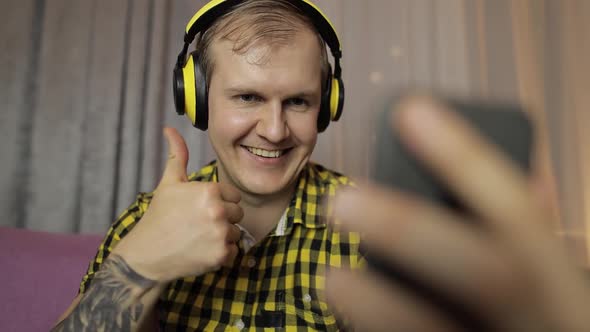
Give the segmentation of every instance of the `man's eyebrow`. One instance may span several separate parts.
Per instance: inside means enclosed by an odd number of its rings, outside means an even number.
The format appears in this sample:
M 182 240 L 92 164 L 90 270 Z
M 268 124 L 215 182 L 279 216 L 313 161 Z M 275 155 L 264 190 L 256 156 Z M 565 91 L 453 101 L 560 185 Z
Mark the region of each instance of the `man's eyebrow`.
M 238 95 L 241 94 L 256 94 L 258 95 L 261 94 L 254 89 L 245 88 L 237 87 L 231 87 L 225 89 L 226 94 Z
M 308 91 L 301 91 L 303 92 L 293 94 L 288 97 L 289 99 L 293 98 L 312 99 L 319 95 L 318 91 L 310 90 Z

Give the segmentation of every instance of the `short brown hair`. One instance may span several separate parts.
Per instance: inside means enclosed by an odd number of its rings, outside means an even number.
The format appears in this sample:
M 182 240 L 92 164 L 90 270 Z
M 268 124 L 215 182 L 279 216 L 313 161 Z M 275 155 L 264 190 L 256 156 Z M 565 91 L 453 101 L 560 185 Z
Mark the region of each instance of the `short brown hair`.
M 235 6 L 231 10 L 220 17 L 204 32 L 200 33 L 195 47 L 199 52 L 199 64 L 207 79 L 207 86 L 209 86 L 214 68 L 214 62 L 210 53 L 210 45 L 216 38 L 234 40 L 233 52 L 240 54 L 247 52 L 250 47 L 258 43 L 266 43 L 270 45 L 283 45 L 289 42 L 296 33 L 306 28 L 316 33 L 320 47 L 322 88 L 327 80 L 330 70 L 326 48 L 326 44 L 310 19 L 296 6 L 288 0 L 246 0 Z

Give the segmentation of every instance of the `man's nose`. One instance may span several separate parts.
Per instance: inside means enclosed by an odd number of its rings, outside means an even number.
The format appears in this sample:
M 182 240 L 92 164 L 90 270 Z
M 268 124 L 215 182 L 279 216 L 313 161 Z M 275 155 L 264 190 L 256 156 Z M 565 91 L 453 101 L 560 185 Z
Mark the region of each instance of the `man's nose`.
M 289 130 L 286 119 L 286 115 L 283 111 L 282 103 L 279 101 L 273 102 L 267 104 L 260 114 L 256 128 L 256 132 L 259 136 L 263 137 L 269 141 L 275 143 L 281 142 L 289 136 Z

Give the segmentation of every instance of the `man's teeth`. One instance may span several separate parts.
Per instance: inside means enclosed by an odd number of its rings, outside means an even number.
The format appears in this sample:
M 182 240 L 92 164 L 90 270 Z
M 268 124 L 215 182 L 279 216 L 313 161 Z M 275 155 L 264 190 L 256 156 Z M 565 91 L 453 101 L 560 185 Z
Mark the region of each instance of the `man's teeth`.
M 256 155 L 268 158 L 277 158 L 283 154 L 283 150 L 276 150 L 272 151 L 261 149 L 250 147 L 245 147 L 249 150 L 248 151 Z

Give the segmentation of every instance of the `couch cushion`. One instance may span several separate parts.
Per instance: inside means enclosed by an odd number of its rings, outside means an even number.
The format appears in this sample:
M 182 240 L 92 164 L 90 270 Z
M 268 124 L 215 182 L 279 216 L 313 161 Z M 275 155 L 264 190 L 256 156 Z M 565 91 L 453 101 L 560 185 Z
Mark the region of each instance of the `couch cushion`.
M 80 235 L 51 233 L 0 227 L 0 288 L 2 289 L 0 299 L 0 331 L 48 331 L 77 294 L 78 287 L 90 261 L 95 254 L 102 237 L 98 235 Z

